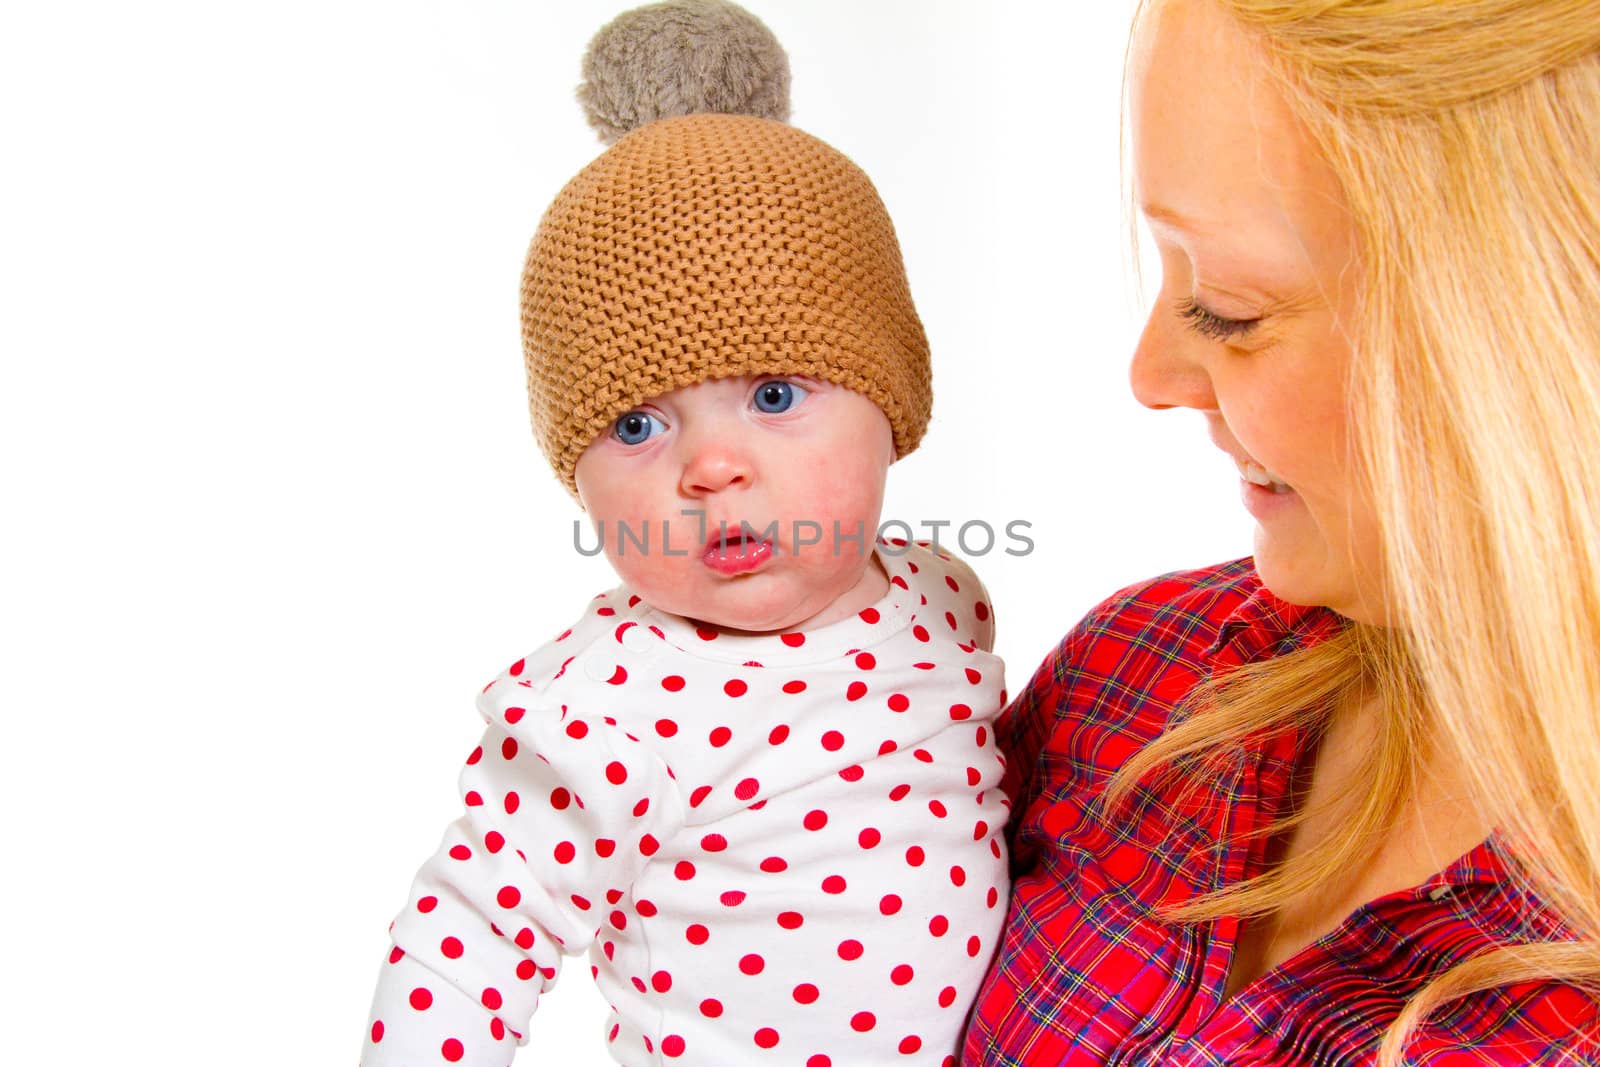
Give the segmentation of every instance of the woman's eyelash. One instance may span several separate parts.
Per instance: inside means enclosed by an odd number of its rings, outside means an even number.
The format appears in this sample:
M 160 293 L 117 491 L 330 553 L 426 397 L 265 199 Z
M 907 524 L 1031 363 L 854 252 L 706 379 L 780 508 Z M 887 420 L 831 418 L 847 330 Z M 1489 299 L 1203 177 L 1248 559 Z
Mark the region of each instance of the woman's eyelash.
M 1259 323 L 1260 319 L 1232 319 L 1219 316 L 1204 308 L 1192 296 L 1178 301 L 1177 314 L 1192 329 L 1203 336 L 1220 341 L 1237 339 L 1251 332 Z

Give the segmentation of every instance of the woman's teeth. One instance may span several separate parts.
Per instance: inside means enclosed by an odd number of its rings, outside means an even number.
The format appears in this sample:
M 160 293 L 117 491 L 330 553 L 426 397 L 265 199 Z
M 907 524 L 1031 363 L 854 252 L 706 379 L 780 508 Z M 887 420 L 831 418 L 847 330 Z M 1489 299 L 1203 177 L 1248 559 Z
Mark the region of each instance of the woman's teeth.
M 1253 484 L 1269 490 L 1274 493 L 1286 493 L 1292 491 L 1287 484 L 1260 465 L 1252 461 L 1236 461 L 1239 470 L 1243 478 Z

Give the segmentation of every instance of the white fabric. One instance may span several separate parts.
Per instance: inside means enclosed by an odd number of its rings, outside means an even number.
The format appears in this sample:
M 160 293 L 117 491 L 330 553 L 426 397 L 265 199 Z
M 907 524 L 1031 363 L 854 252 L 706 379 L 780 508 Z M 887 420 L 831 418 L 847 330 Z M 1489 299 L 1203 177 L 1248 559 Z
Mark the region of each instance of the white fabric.
M 962 1026 L 999 934 L 1008 888 L 1002 836 L 1006 807 L 998 786 L 1002 766 L 989 725 L 1005 699 L 985 590 L 965 564 L 921 545 L 879 543 L 877 553 L 892 581 L 883 600 L 855 617 L 805 633 L 756 637 L 698 632 L 691 621 L 654 611 L 622 586 L 596 598 L 571 629 L 494 680 L 477 699 L 489 729 L 460 776 L 466 814 L 450 826 L 391 930 L 396 948 L 382 970 L 362 1059 L 367 1067 L 406 1064 L 506 1064 L 565 954 L 589 951 L 599 989 L 613 1007 L 608 1050 L 622 1064 L 951 1064 Z

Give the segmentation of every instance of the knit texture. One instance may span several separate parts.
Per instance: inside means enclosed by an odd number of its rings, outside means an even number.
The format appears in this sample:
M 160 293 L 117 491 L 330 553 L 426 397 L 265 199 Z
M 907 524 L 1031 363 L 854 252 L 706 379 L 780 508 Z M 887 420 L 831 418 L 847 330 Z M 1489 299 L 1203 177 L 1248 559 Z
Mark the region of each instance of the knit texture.
M 913 305 L 892 223 L 868 177 L 843 155 L 810 135 L 778 122 L 744 115 L 697 114 L 653 122 L 627 135 L 569 182 L 545 214 L 528 252 L 521 288 L 522 333 L 533 427 L 540 446 L 569 491 L 576 496 L 575 467 L 581 453 L 621 415 L 651 397 L 708 379 L 755 374 L 805 374 L 858 391 L 878 404 L 889 420 L 898 457 L 916 449 L 933 404 L 927 339 Z

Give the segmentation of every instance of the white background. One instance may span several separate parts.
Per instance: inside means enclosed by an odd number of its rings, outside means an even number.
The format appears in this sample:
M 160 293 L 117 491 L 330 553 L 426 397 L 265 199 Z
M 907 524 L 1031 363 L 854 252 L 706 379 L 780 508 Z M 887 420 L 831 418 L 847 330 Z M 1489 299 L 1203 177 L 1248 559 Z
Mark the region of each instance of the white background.
M 572 98 L 582 46 L 620 2 L 284 2 L 32 5 L 12 8 L 0 38 L 0 129 L 8 188 L 0 205 L 0 477 L 3 481 L 0 689 L 6 858 L 0 893 L 6 1062 L 354 1063 L 390 917 L 456 807 L 453 777 L 479 731 L 471 697 L 495 672 L 560 629 L 612 576 L 571 549 L 576 511 L 535 449 L 527 422 L 516 313 L 520 259 L 545 203 L 599 148 Z M 1080 614 L 1121 584 L 1249 552 L 1232 464 L 1208 446 L 1196 414 L 1144 412 L 1128 395 L 1125 366 L 1140 320 L 1119 163 L 1119 94 L 1128 0 L 975 4 L 945 0 L 750 0 L 791 52 L 795 124 L 835 144 L 871 174 L 896 221 L 934 353 L 936 413 L 922 448 L 891 471 L 888 516 L 1032 523 L 1033 554 L 974 559 L 991 591 L 1013 692 Z M 599 1064 L 602 1006 L 576 961 L 534 1022 L 532 1063 Z

